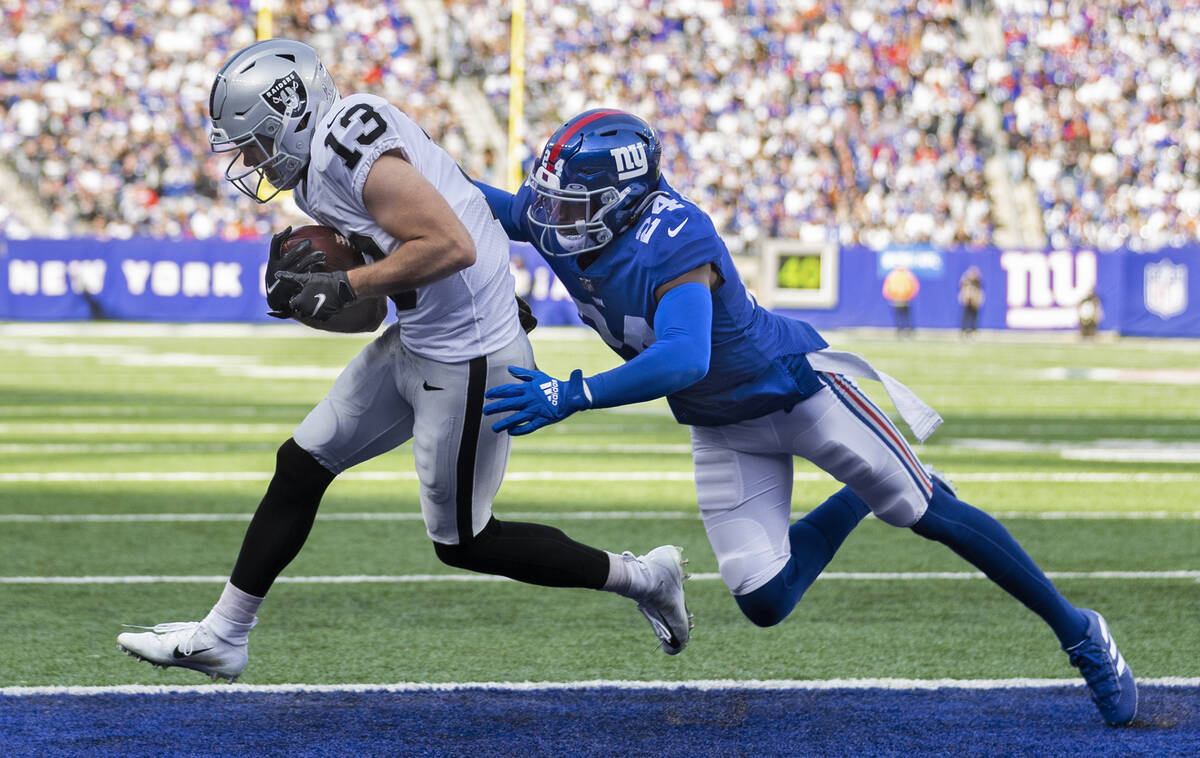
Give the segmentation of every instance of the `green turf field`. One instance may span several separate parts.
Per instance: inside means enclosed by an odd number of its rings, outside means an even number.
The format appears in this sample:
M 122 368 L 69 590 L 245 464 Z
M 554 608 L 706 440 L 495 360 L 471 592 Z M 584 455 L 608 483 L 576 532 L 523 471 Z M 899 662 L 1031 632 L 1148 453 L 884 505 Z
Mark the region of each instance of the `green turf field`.
M 665 541 L 683 545 L 695 578 L 687 587 L 696 627 L 690 648 L 674 659 L 657 652 L 649 627 L 629 601 L 608 594 L 421 576 L 457 574 L 437 562 L 418 517 L 417 487 L 407 446 L 357 468 L 330 488 L 313 535 L 284 577 L 319 579 L 278 583 L 261 611 L 243 682 L 568 681 L 603 679 L 1046 678 L 1074 676 L 1043 623 L 983 579 L 896 574 L 974 571 L 942 546 L 870 519 L 858 529 L 788 621 L 763 631 L 743 619 L 720 580 L 694 504 L 687 430 L 673 423 L 663 402 L 633 408 L 590 412 L 517 441 L 496 514 L 545 521 L 598 548 L 642 552 Z M 273 465 L 274 451 L 366 340 L 285 327 L 249 328 L 0 325 L 0 619 L 0 686 L 203 682 L 195 672 L 154 670 L 116 652 L 121 625 L 198 619 L 216 599 Z M 1200 517 L 1200 343 L 1135 340 L 1081 344 L 1072 339 L 934 335 L 900 343 L 882 334 L 832 334 L 835 347 L 857 351 L 905 382 L 940 411 L 947 422 L 918 453 L 957 481 L 961 497 L 998 515 L 1047 571 L 1074 574 L 1057 580 L 1072 601 L 1103 610 L 1138 677 L 1200 677 Z M 577 365 L 590 372 L 611 366 L 615 359 L 599 341 L 575 331 L 538 330 L 534 344 L 541 368 L 560 376 Z M 834 482 L 799 460 L 793 504 L 802 513 L 837 488 Z M 891 411 L 877 384 L 864 388 Z

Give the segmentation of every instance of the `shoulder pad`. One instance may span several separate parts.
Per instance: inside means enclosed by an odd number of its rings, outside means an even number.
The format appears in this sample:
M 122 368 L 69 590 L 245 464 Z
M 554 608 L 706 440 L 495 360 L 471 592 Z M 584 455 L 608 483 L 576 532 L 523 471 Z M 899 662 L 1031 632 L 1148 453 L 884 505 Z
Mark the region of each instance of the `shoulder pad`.
M 337 101 L 315 131 L 311 157 L 317 171 L 352 174 L 359 170 L 365 154 L 375 152 L 380 145 L 400 139 L 396 125 L 397 117 L 392 106 L 380 97 L 366 94 L 355 94 Z

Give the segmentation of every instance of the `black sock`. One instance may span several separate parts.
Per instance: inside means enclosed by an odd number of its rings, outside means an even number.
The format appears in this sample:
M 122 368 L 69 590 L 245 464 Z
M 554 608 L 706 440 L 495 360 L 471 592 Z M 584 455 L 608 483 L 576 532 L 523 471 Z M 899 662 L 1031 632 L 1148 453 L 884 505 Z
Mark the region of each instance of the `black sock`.
M 249 525 L 230 582 L 241 591 L 260 597 L 265 596 L 277 576 L 295 557 L 303 545 L 313 525 L 319 504 L 325 490 L 335 477 L 291 438 L 279 448 L 275 473 L 261 502 Z
M 601 589 L 607 580 L 609 569 L 608 553 L 575 541 L 558 529 L 540 524 L 516 522 L 504 522 L 492 519 L 477 536 L 464 545 L 434 544 L 438 557 L 448 565 L 477 572 L 504 576 L 527 583 L 545 586 Z

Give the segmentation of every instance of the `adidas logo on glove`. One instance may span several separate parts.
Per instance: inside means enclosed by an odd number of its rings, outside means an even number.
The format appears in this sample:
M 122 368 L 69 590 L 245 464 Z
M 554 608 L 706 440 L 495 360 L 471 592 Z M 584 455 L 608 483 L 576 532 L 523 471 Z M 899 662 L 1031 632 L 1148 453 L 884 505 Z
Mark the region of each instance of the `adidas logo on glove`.
M 559 392 L 559 381 L 552 379 L 539 385 L 549 402 L 556 407 L 558 406 Z

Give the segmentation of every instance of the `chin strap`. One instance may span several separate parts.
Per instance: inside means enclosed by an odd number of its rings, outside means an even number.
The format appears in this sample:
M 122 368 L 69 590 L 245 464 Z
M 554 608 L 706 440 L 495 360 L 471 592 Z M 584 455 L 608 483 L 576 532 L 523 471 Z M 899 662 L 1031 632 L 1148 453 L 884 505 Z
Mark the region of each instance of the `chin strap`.
M 651 192 L 639 202 L 635 210 L 631 215 L 629 221 L 620 228 L 617 232 L 617 235 L 625 231 L 636 223 L 651 204 L 655 198 L 668 195 L 666 191 L 660 190 L 656 190 Z

